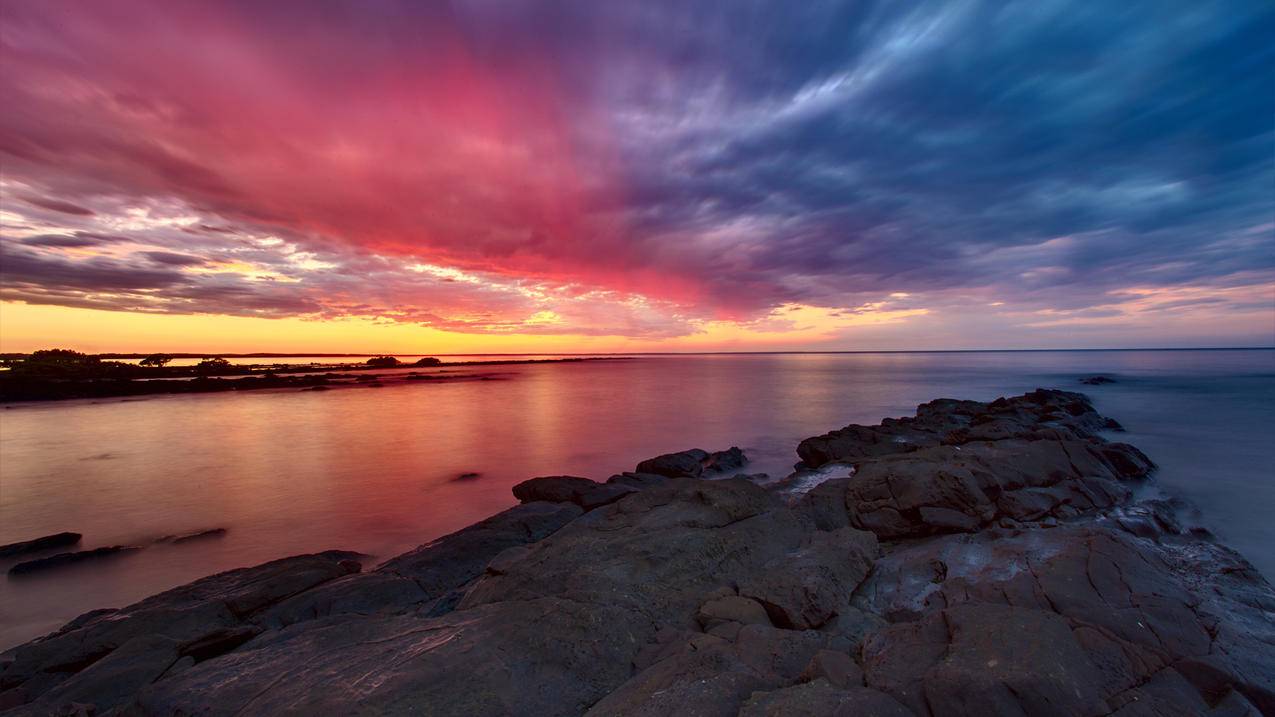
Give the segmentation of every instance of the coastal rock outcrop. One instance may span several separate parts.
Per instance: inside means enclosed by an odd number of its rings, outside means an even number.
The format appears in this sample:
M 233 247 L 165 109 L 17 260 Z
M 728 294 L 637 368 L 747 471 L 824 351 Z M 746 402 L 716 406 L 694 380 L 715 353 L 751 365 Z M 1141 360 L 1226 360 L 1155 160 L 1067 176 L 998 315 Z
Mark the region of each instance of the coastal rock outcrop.
M 537 477 L 513 488 L 522 504 L 362 572 L 356 554 L 330 551 L 213 576 L 122 609 L 90 612 L 52 634 L 0 654 L 0 710 L 30 716 L 67 710 L 132 715 L 346 714 L 667 715 L 1008 715 L 1275 714 L 1275 591 L 1243 558 L 1179 520 L 1172 500 L 1134 501 L 1130 486 L 1147 479 L 1153 464 L 1136 449 L 1102 438 L 1109 425 L 1079 393 L 1039 391 L 989 403 L 943 400 L 921 405 L 916 417 L 844 429 L 803 442 L 806 467 L 843 465 L 846 473 L 799 495 L 806 472 L 767 488 L 739 476 L 713 481 L 743 465 L 742 453 L 690 451 L 658 457 L 603 483 L 572 476 Z
M 1147 478 L 1155 465 L 1134 446 L 1106 441 L 1099 433 L 1109 426 L 1082 394 L 1040 390 L 1024 396 L 987 403 L 941 400 L 919 406 L 916 418 L 890 419 L 871 427 L 854 425 L 803 442 L 798 450 L 805 464 L 816 467 L 843 462 L 853 475 L 823 483 L 806 496 L 807 509 L 825 525 L 840 525 L 842 504 L 846 523 L 875 533 L 882 538 L 915 537 L 935 533 L 970 532 L 997 521 L 1032 521 L 1046 517 L 1067 518 L 1124 503 L 1131 495 L 1126 483 Z

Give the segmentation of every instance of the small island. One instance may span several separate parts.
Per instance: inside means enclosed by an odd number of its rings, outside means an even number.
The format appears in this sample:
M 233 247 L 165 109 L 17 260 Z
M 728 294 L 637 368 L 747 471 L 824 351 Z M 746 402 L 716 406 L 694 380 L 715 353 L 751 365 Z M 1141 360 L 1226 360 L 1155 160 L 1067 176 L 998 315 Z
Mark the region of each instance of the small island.
M 537 477 L 513 487 L 517 506 L 365 570 L 367 556 L 333 549 L 218 574 L 122 608 L 88 612 L 53 633 L 0 654 L 0 706 L 19 714 L 241 715 L 245 714 L 764 715 L 1250 715 L 1275 713 L 1275 590 L 1248 562 L 1203 530 L 1182 524 L 1175 501 L 1137 497 L 1156 467 L 1138 448 L 1106 439 L 1113 426 L 1078 392 L 1041 390 L 988 403 L 946 399 L 921 404 L 913 417 L 849 426 L 800 442 L 798 470 L 781 480 L 736 476 L 747 460 L 742 450 L 689 450 L 658 456 L 602 481 L 572 476 Z

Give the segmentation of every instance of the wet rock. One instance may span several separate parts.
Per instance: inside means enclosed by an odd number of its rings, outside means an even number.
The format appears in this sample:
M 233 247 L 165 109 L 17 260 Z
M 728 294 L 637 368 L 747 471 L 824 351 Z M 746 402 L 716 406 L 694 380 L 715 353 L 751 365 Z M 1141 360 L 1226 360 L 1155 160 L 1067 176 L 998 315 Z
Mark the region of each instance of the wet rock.
M 0 546 L 0 559 L 5 559 L 21 555 L 75 545 L 80 542 L 82 535 L 74 532 L 64 532 L 40 537 L 32 540 L 13 543 Z
M 544 501 L 559 503 L 569 502 L 580 506 L 586 511 L 614 502 L 639 489 L 619 483 L 601 484 L 586 478 L 570 476 L 547 476 L 528 480 L 514 486 L 512 492 L 521 502 Z
M 729 472 L 738 470 L 744 467 L 748 461 L 743 451 L 737 447 L 732 447 L 725 451 L 712 452 L 705 461 L 705 470 L 720 472 Z
M 20 562 L 9 568 L 8 573 L 17 576 L 81 563 L 106 558 L 120 556 L 139 550 L 138 546 L 117 546 L 98 547 L 90 550 L 62 553 L 51 556 Z
M 646 473 L 660 475 L 671 478 L 682 477 L 699 477 L 703 472 L 705 462 L 709 457 L 708 453 L 700 449 L 691 449 L 675 453 L 665 454 L 640 462 L 635 469 L 635 473 Z

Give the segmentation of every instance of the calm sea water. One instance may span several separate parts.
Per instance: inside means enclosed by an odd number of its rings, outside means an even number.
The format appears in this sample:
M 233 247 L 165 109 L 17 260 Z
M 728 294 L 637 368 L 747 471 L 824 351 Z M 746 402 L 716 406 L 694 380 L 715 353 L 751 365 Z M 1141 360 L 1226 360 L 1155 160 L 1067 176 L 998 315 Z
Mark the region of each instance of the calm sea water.
M 0 578 L 0 649 L 48 631 L 88 609 L 122 605 L 207 574 L 298 553 L 341 547 L 387 558 L 514 504 L 509 487 L 531 476 L 568 473 L 603 479 L 657 453 L 693 447 L 715 450 L 739 444 L 754 459 L 747 472 L 789 473 L 799 439 L 853 422 L 875 423 L 884 416 L 908 415 L 921 402 L 942 396 L 986 400 L 1043 386 L 1086 390 L 1102 411 L 1126 424 L 1132 441 L 1160 464 L 1159 486 L 1200 506 L 1200 523 L 1215 530 L 1270 577 L 1275 574 L 1275 350 L 649 356 L 624 361 L 506 366 L 500 372 L 507 380 L 449 383 L 397 383 L 378 390 L 361 387 L 319 392 L 252 392 L 8 406 L 0 411 L 0 544 L 70 529 L 84 534 L 83 548 L 117 544 L 148 545 L 136 554 L 18 579 Z M 153 543 L 161 535 L 226 527 L 225 537 L 177 545 Z M 1098 372 L 1117 377 L 1117 384 L 1081 388 L 1077 378 Z

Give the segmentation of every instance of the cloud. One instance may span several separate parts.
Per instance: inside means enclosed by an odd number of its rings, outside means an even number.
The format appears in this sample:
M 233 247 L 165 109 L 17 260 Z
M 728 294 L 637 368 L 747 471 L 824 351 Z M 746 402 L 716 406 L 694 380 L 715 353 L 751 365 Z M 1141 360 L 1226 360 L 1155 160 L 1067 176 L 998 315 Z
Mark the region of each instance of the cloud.
M 174 4 L 121 0 L 108 6 L 4 1 L 6 71 L 0 78 L 0 151 L 6 163 L 5 194 L 9 237 L 30 249 L 102 251 L 98 258 L 18 254 L 19 296 L 82 303 L 94 285 L 148 283 L 146 300 L 126 299 L 120 308 L 334 315 L 360 311 L 462 332 L 615 332 L 660 337 L 694 334 L 704 322 L 769 320 L 778 307 L 797 305 L 852 312 L 903 291 L 915 309 L 1003 303 L 1015 311 L 986 313 L 988 338 L 1020 330 L 1025 312 L 1053 309 L 1096 321 L 1123 288 L 1197 286 L 1223 297 L 1238 282 L 1275 285 L 1275 94 L 1275 7 L 1257 3 L 1222 8 L 1139 0 L 1115 8 L 1050 0 L 1007 2 L 818 2 L 724 7 L 710 2 L 508 4 L 503 2 L 320 4 L 306 2 Z M 480 281 L 412 274 L 413 263 L 442 267 Z M 127 237 L 129 246 L 94 244 L 88 233 Z M 1198 296 L 1176 309 L 1228 306 Z
M 92 216 L 94 211 L 68 202 L 59 200 L 39 197 L 22 196 L 23 201 L 35 206 L 67 214 L 83 216 Z
M 163 251 L 146 251 L 140 253 L 152 262 L 165 265 L 176 266 L 197 266 L 205 263 L 205 259 L 198 257 L 189 255 Z

